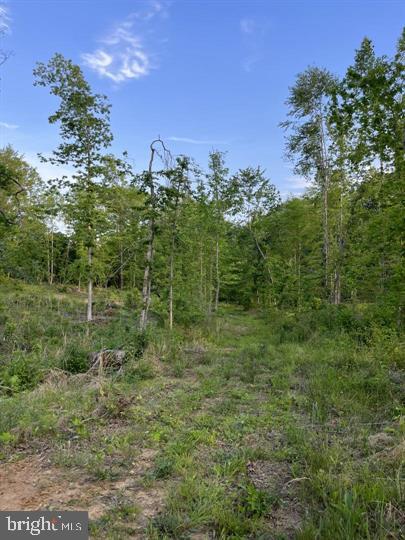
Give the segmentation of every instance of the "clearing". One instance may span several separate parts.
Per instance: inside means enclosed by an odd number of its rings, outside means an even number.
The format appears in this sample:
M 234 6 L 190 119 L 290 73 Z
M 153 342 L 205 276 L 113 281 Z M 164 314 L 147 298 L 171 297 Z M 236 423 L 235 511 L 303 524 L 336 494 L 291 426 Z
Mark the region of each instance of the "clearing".
M 401 472 L 403 454 L 402 425 L 398 414 L 403 378 L 392 366 L 384 365 L 383 344 L 372 348 L 357 344 L 347 336 L 296 336 L 271 317 L 225 305 L 217 319 L 196 329 L 177 330 L 172 333 L 155 326 L 142 356 L 134 354 L 120 373 L 71 373 L 52 367 L 35 387 L 3 396 L 0 401 L 1 417 L 0 509 L 89 509 L 92 539 L 148 538 L 152 539 L 221 538 L 304 539 L 399 538 L 403 527 Z M 66 358 L 66 350 L 76 361 L 83 347 L 115 345 L 105 337 L 111 334 L 117 341 L 117 327 L 131 334 L 130 315 L 120 303 L 95 325 L 90 338 L 71 307 L 82 299 L 69 294 L 52 297 L 43 309 L 43 321 L 70 321 L 69 331 L 78 346 L 75 355 L 65 333 L 32 329 L 25 342 L 35 342 L 35 333 L 52 358 Z M 32 321 L 21 295 L 15 317 Z

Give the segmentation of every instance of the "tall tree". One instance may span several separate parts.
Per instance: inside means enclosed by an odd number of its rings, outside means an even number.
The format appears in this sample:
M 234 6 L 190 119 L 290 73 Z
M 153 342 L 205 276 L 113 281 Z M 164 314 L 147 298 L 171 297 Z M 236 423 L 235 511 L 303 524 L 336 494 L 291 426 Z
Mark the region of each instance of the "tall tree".
M 220 246 L 221 234 L 223 227 L 224 218 L 226 214 L 232 206 L 232 189 L 229 174 L 229 170 L 225 164 L 225 153 L 218 151 L 212 151 L 209 155 L 209 172 L 207 176 L 208 182 L 214 214 L 215 240 L 215 274 L 214 297 L 214 311 L 217 311 L 219 302 L 221 278 L 220 265 Z
M 103 180 L 104 190 L 104 202 L 108 224 L 103 234 L 103 249 L 106 265 L 110 267 L 105 282 L 112 284 L 118 281 L 120 289 L 124 289 L 127 284 L 128 270 L 134 262 L 139 245 L 139 234 L 140 216 L 144 203 L 144 196 L 133 183 L 134 178 L 131 167 L 112 156 L 106 160 L 106 167 Z
M 176 159 L 176 166 L 165 171 L 165 175 L 170 185 L 165 190 L 165 209 L 168 221 L 169 235 L 169 294 L 169 326 L 172 330 L 174 319 L 174 290 L 175 268 L 176 249 L 178 242 L 178 223 L 180 207 L 183 199 L 190 191 L 189 171 L 190 165 L 190 161 L 187 157 L 183 156 Z
M 147 246 L 142 291 L 142 307 L 139 324 L 140 330 L 145 331 L 148 320 L 148 315 L 151 302 L 152 286 L 152 276 L 154 256 L 156 225 L 159 201 L 157 196 L 156 175 L 153 169 L 154 162 L 156 155 L 160 156 L 166 166 L 171 156 L 164 143 L 159 137 L 150 143 L 150 156 L 148 168 L 141 176 L 141 185 L 147 194 L 147 209 L 148 231 Z M 159 151 L 163 149 L 163 154 L 161 157 Z
M 404 79 L 404 61 L 405 37 L 404 32 L 398 43 L 397 55 L 391 60 L 385 56 L 377 57 L 371 39 L 365 38 L 362 42 L 360 48 L 356 51 L 354 64 L 348 68 L 346 75 L 338 88 L 337 99 L 338 106 L 334 108 L 332 119 L 340 134 L 344 132 L 348 140 L 347 148 L 349 160 L 355 172 L 360 173 L 366 171 L 377 162 L 380 174 L 395 169 L 398 175 L 403 164 L 404 136 L 404 97 L 403 93 Z
M 87 249 L 87 278 L 88 282 L 87 321 L 93 321 L 93 251 L 96 243 L 100 188 L 96 183 L 103 170 L 103 152 L 112 142 L 112 137 L 109 120 L 110 107 L 105 96 L 93 93 L 80 68 L 60 54 L 56 54 L 47 64 L 39 63 L 34 71 L 35 85 L 49 87 L 51 93 L 59 99 L 60 105 L 56 112 L 48 118 L 51 124 L 59 123 L 62 141 L 49 158 L 43 159 L 57 165 L 73 165 L 75 172 L 72 179 L 69 183 L 73 197 L 71 201 L 71 216 L 82 236 Z
M 257 250 L 264 262 L 270 281 L 272 278 L 267 255 L 261 245 L 260 236 L 260 217 L 276 208 L 280 201 L 280 196 L 275 186 L 266 178 L 265 173 L 260 167 L 255 168 L 250 167 L 239 170 L 232 180 L 238 201 L 236 210 L 241 220 L 247 227 L 254 241 Z
M 379 269 L 381 288 L 385 288 L 384 283 L 389 276 L 392 259 L 390 255 L 392 244 L 385 241 L 390 236 L 392 227 L 388 218 L 388 208 L 393 212 L 401 193 L 405 159 L 404 149 L 405 131 L 404 114 L 405 100 L 403 91 L 405 70 L 404 62 L 405 28 L 398 42 L 397 52 L 393 59 L 383 56 L 376 56 L 372 40 L 365 38 L 356 52 L 353 65 L 349 67 L 345 76 L 338 86 L 332 109 L 331 123 L 335 133 L 346 167 L 361 182 L 365 182 L 369 189 L 361 189 L 358 194 L 365 192 L 372 193 L 373 204 L 365 215 L 372 217 L 371 208 L 375 204 L 376 215 L 367 222 L 379 221 L 378 233 L 381 238 L 379 252 L 371 251 L 374 255 L 374 266 Z M 362 213 L 357 206 L 352 205 L 351 210 Z M 350 219 L 352 224 L 357 222 L 356 216 L 352 215 Z
M 336 78 L 327 70 L 314 67 L 310 67 L 298 75 L 294 86 L 290 90 L 290 94 L 286 103 L 289 108 L 288 115 L 290 119 L 280 124 L 291 132 L 286 141 L 287 156 L 295 163 L 295 172 L 314 181 L 321 193 L 322 201 L 323 245 L 322 252 L 323 256 L 324 288 L 327 296 L 330 295 L 329 275 L 330 269 L 330 249 L 328 205 L 328 200 L 331 177 L 331 147 L 330 134 L 328 128 L 328 118 L 331 99 L 337 83 Z
M 4 225 L 11 225 L 17 222 L 21 207 L 21 203 L 26 199 L 30 189 L 40 181 L 39 176 L 35 169 L 29 165 L 19 153 L 14 150 L 10 145 L 0 150 L 0 222 Z

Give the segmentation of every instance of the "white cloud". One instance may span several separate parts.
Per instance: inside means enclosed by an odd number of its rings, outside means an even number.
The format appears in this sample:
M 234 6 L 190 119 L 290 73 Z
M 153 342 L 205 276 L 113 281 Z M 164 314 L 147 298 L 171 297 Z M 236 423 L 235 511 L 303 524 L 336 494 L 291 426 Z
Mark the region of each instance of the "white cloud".
M 57 178 L 59 179 L 65 176 L 69 179 L 71 179 L 75 171 L 67 166 L 61 166 L 53 165 L 48 162 L 43 162 L 39 157 L 37 153 L 30 151 L 24 153 L 24 159 L 32 166 L 36 169 L 42 179 L 47 182 L 53 180 Z M 44 154 L 44 157 L 50 157 L 50 154 Z
M 8 14 L 8 10 L 6 6 L 4 4 L 0 4 L 0 33 L 5 33 L 9 32 L 10 28 L 9 23 L 10 19 Z
M 149 56 L 143 47 L 140 38 L 131 33 L 127 26 L 122 25 L 102 41 L 103 45 L 92 53 L 86 53 L 82 54 L 82 59 L 85 64 L 99 74 L 112 80 L 116 83 L 120 83 L 130 79 L 136 79 L 148 75 L 151 68 L 151 64 Z
M 0 127 L 2 127 L 6 129 L 16 129 L 20 126 L 14 124 L 10 124 L 6 122 L 0 121 Z
M 240 20 L 240 28 L 242 33 L 247 34 L 252 34 L 255 30 L 256 28 L 256 24 L 254 20 L 249 18 L 245 18 Z
M 293 190 L 297 191 L 306 189 L 308 186 L 308 182 L 304 177 L 298 176 L 291 176 L 286 179 L 286 181 Z
M 172 136 L 167 138 L 167 140 L 177 142 L 181 142 L 190 144 L 201 145 L 206 145 L 225 144 L 229 144 L 225 141 L 213 140 L 206 140 L 196 139 L 185 137 L 180 137 Z
M 250 73 L 253 69 L 255 65 L 259 60 L 259 56 L 251 54 L 252 55 L 245 58 L 242 62 L 242 67 L 245 72 Z
M 139 19 L 147 21 L 151 19 L 157 15 L 161 16 L 166 17 L 168 16 L 167 7 L 167 2 L 165 1 L 152 0 L 148 2 L 147 1 L 145 7 L 132 14 L 133 18 Z
M 280 190 L 280 194 L 283 200 L 286 200 L 291 197 L 296 197 L 302 195 L 306 190 L 309 186 L 309 182 L 303 177 L 297 176 L 289 176 L 284 180 L 282 188 L 285 188 Z
M 242 37 L 243 45 L 245 49 L 245 56 L 242 60 L 242 69 L 248 73 L 252 72 L 255 66 L 262 60 L 265 49 L 264 47 L 266 38 L 271 25 L 269 20 L 266 18 L 251 18 L 247 17 L 240 20 L 240 30 Z
M 82 59 L 85 65 L 97 72 L 100 76 L 108 78 L 117 84 L 133 79 L 138 79 L 148 75 L 153 67 L 152 56 L 145 44 L 145 37 L 151 20 L 156 17 L 167 17 L 166 2 L 151 0 L 136 12 L 132 13 L 111 32 L 99 41 L 100 45 L 95 51 L 82 54 Z

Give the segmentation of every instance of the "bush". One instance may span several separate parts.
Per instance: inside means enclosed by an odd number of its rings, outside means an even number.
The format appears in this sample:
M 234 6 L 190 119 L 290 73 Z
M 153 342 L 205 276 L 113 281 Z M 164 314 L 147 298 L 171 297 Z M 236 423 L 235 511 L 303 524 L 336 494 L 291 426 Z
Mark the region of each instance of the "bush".
M 130 358 L 138 359 L 142 356 L 145 349 L 148 343 L 148 338 L 145 332 L 134 331 L 126 338 L 125 349 Z
M 246 383 L 253 384 L 262 371 L 263 365 L 266 365 L 268 356 L 268 350 L 266 344 L 258 344 L 258 345 L 245 348 L 241 351 L 240 364 L 242 369 L 238 371 L 240 380 Z
M 125 368 L 125 380 L 130 383 L 136 382 L 141 380 L 152 379 L 155 377 L 155 372 L 151 364 L 145 360 L 141 360 L 138 362 L 133 363 Z
M 376 326 L 397 331 L 396 311 L 389 306 L 381 306 L 377 304 L 359 305 L 332 305 L 324 303 L 318 309 L 294 313 L 287 313 L 280 311 L 274 311 L 268 315 L 269 321 L 275 328 L 281 342 L 305 342 L 320 334 L 332 336 L 337 333 L 346 333 L 356 340 L 358 344 L 369 344 L 373 337 L 374 330 Z
M 69 372 L 74 374 L 79 373 L 86 372 L 89 368 L 89 351 L 80 345 L 76 343 L 71 343 L 67 345 L 62 361 L 62 369 Z
M 0 373 L 0 380 L 1 384 L 12 392 L 16 392 L 33 388 L 41 381 L 42 375 L 37 357 L 19 352 L 14 356 L 2 370 Z
M 141 303 L 141 293 L 137 290 L 139 289 L 132 289 L 126 293 L 125 298 L 125 307 L 129 308 L 130 309 L 136 309 L 140 307 Z
M 174 310 L 175 318 L 175 322 L 185 327 L 190 327 L 199 323 L 203 320 L 203 315 L 200 309 L 196 305 L 179 298 L 175 300 Z

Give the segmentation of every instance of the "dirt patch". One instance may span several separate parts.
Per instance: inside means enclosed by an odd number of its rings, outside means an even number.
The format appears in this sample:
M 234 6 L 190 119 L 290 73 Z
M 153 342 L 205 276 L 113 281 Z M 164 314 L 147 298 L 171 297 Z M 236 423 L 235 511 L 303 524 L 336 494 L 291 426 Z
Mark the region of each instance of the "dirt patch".
M 271 524 L 272 533 L 275 533 L 282 536 L 282 538 L 286 538 L 291 539 L 296 538 L 297 533 L 301 527 L 303 520 L 303 510 L 295 499 L 284 502 L 277 508 L 273 510 L 269 520 Z
M 380 432 L 369 436 L 368 441 L 369 447 L 375 450 L 380 450 L 384 449 L 388 447 L 392 447 L 395 441 L 392 436 L 384 432 Z
M 61 504 L 65 506 L 73 499 L 80 499 L 82 494 L 94 489 L 86 480 L 81 479 L 74 470 L 68 479 L 65 472 L 49 465 L 49 461 L 41 457 L 31 456 L 16 462 L 6 463 L 0 467 L 0 510 L 35 510 L 43 508 L 52 508 Z M 76 509 L 84 509 L 81 505 Z
M 160 486 L 154 486 L 149 489 L 142 486 L 142 477 L 145 472 L 152 467 L 156 451 L 149 449 L 144 449 L 133 463 L 133 466 L 124 480 L 113 481 L 93 481 L 77 470 L 65 470 L 52 466 L 47 458 L 40 456 L 31 456 L 16 462 L 7 463 L 0 465 L 0 510 L 29 510 L 50 509 L 85 510 L 89 512 L 90 519 L 98 519 L 108 510 L 111 503 L 118 494 L 124 496 L 134 504 L 140 511 L 137 521 L 137 525 L 142 528 L 146 526 L 148 520 L 157 514 L 163 506 L 164 494 Z
M 308 480 L 307 478 L 292 478 L 289 466 L 285 463 L 257 460 L 259 461 L 249 462 L 247 469 L 249 478 L 256 488 L 279 496 L 279 503 L 276 507 L 272 509 L 268 517 L 268 521 L 271 528 L 272 534 L 279 534 L 286 538 L 295 538 L 297 532 L 302 524 L 304 512 L 298 500 L 294 494 L 297 486 L 300 482 Z
M 273 462 L 263 460 L 253 461 L 249 462 L 247 468 L 248 475 L 251 481 L 257 489 L 273 491 L 279 491 L 291 480 L 291 476 L 289 468 L 285 463 Z
M 15 510 L 36 509 L 36 499 L 39 490 L 38 483 L 40 477 L 41 465 L 37 460 L 28 461 L 27 459 L 20 462 L 5 464 L 0 469 L 0 510 Z

